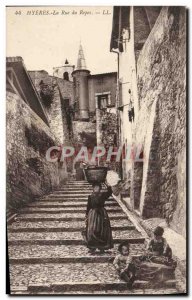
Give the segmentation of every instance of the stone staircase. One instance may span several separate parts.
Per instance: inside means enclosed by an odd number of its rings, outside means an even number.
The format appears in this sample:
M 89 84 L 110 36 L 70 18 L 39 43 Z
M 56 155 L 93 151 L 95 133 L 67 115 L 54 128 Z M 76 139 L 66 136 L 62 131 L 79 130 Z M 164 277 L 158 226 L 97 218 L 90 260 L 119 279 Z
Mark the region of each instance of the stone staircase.
M 166 286 L 159 288 L 152 287 L 149 282 L 136 280 L 132 291 L 127 289 L 127 284 L 120 279 L 114 268 L 112 263 L 117 251 L 118 244 L 125 240 L 129 241 L 130 245 L 130 250 L 132 255 L 139 255 L 143 252 L 145 238 L 133 220 L 129 219 L 116 200 L 111 197 L 107 200 L 105 206 L 108 212 L 110 218 L 115 246 L 112 250 L 107 252 L 103 255 L 97 254 L 93 255 L 89 254 L 82 238 L 81 232 L 85 227 L 85 213 L 88 195 L 91 193 L 91 186 L 86 182 L 71 181 L 61 188 L 22 209 L 15 217 L 13 222 L 8 226 L 8 244 L 10 271 L 10 276 L 11 294 L 27 294 L 31 295 L 40 294 L 110 294 L 173 294 L 177 293 L 175 286 L 175 280 L 166 281 Z

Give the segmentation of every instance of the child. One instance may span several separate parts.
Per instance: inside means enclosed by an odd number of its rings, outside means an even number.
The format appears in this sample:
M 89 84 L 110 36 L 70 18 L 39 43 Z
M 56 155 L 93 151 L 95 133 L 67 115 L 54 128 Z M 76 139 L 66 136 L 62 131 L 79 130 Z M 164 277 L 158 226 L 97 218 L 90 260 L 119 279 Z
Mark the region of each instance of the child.
M 168 258 L 169 259 L 173 258 L 172 257 L 172 251 L 168 244 L 167 243 L 166 239 L 163 236 L 164 230 L 162 227 L 158 226 L 157 226 L 154 231 L 154 238 L 149 242 L 148 249 L 147 249 L 149 253 L 150 253 L 157 256 L 163 256 Z
M 154 231 L 153 233 L 154 235 L 153 239 L 151 239 L 148 245 L 146 254 L 140 257 L 140 260 L 143 261 L 150 261 L 156 263 L 162 264 L 175 268 L 177 264 L 175 263 L 177 262 L 172 259 L 172 251 L 166 240 L 163 236 L 164 230 L 162 227 L 158 226 L 157 226 Z
M 121 278 L 129 284 L 127 285 L 131 288 L 133 283 L 135 279 L 135 267 L 132 262 L 132 258 L 129 254 L 129 244 L 126 242 L 124 242 L 120 244 L 118 248 L 119 253 L 115 258 L 113 263 Z

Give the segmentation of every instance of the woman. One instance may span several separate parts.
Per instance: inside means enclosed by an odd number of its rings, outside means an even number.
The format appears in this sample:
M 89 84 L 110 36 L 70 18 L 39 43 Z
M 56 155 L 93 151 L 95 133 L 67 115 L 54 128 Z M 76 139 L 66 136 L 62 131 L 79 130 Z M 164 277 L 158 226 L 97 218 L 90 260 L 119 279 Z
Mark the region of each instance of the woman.
M 87 246 L 90 250 L 91 253 L 94 253 L 96 249 L 99 249 L 101 253 L 108 249 L 113 248 L 113 243 L 110 222 L 107 212 L 104 207 L 105 202 L 112 193 L 110 186 L 107 192 L 101 192 L 101 184 L 96 182 L 93 186 L 93 193 L 88 196 L 88 201 L 86 213 L 86 240 Z

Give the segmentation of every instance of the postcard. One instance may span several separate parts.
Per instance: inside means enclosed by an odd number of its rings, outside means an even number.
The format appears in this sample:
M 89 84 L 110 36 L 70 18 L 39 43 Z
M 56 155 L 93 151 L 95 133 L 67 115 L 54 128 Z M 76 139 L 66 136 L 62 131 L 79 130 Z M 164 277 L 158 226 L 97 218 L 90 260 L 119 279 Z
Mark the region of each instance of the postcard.
M 182 6 L 6 6 L 6 121 L 7 195 L 6 199 L 7 231 L 7 294 L 16 295 L 172 295 L 187 295 L 187 271 L 186 267 L 187 243 L 186 150 L 186 107 L 187 9 Z

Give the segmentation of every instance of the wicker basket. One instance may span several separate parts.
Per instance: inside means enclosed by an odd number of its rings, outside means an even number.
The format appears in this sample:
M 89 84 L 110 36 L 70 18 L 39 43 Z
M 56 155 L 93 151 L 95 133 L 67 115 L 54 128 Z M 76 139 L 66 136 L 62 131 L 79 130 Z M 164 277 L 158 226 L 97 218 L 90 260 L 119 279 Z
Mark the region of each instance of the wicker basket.
M 105 182 L 106 177 L 108 168 L 106 167 L 92 167 L 94 168 L 89 168 L 85 169 L 85 172 L 86 178 L 89 183 L 93 183 L 98 182 L 100 183 Z

